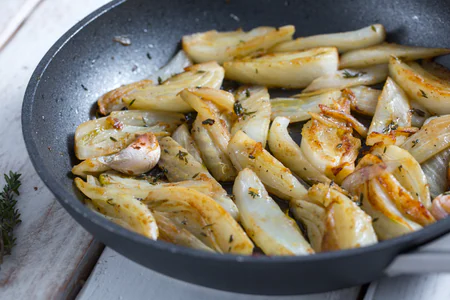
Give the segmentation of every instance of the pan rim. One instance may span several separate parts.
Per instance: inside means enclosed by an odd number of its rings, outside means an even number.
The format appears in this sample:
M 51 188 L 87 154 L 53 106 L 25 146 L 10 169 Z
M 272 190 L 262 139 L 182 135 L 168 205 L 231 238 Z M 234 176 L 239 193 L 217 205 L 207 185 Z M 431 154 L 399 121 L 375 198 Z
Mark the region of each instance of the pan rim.
M 273 263 L 297 263 L 343 259 L 385 250 L 396 246 L 405 250 L 407 244 L 414 243 L 414 248 L 430 241 L 436 239 L 450 231 L 450 218 L 441 220 L 422 229 L 405 235 L 364 247 L 330 252 L 318 253 L 306 256 L 247 256 L 211 253 L 184 247 L 160 241 L 155 241 L 128 230 L 112 222 L 93 212 L 81 203 L 75 195 L 65 190 L 52 175 L 50 171 L 40 158 L 37 145 L 31 134 L 32 128 L 33 105 L 35 101 L 36 91 L 40 83 L 40 79 L 53 59 L 66 44 L 80 31 L 99 17 L 128 1 L 126 0 L 114 0 L 99 8 L 78 22 L 57 40 L 40 61 L 29 80 L 24 96 L 21 115 L 22 131 L 27 151 L 33 166 L 40 178 L 50 191 L 69 213 L 79 214 L 81 218 L 117 235 L 122 239 L 127 239 L 144 247 L 154 247 L 160 250 L 167 251 L 175 255 L 182 255 L 197 258 L 208 259 L 223 262 L 236 262 L 248 264 Z M 72 210 L 68 210 L 66 205 Z M 81 226 L 86 227 L 79 222 Z

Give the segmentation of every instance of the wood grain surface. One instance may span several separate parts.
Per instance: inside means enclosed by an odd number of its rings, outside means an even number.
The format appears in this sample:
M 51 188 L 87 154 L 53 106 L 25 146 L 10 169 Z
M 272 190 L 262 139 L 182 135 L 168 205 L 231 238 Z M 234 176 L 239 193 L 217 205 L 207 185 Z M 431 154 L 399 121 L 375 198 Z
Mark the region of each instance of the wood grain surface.
M 21 215 L 22 222 L 16 230 L 17 244 L 11 256 L 6 257 L 0 272 L 0 299 L 52 299 L 63 298 L 71 293 L 71 289 L 77 289 L 77 278 L 91 261 L 97 258 L 100 250 L 99 245 L 93 241 L 91 235 L 79 226 L 62 208 L 37 175 L 31 164 L 23 141 L 21 127 L 21 106 L 26 85 L 34 68 L 48 49 L 62 34 L 83 17 L 107 1 L 103 0 L 77 1 L 67 0 L 45 0 L 33 11 L 15 35 L 0 52 L 0 90 L 2 97 L 0 104 L 0 138 L 2 142 L 0 148 L 0 174 L 11 170 L 22 173 L 22 184 L 18 205 Z M 20 13 L 20 5 L 15 6 L 16 0 L 0 0 L 0 20 L 6 14 L 10 20 L 14 18 L 12 14 Z M 7 10 L 5 2 L 11 4 Z M 0 184 L 4 183 L 2 178 Z

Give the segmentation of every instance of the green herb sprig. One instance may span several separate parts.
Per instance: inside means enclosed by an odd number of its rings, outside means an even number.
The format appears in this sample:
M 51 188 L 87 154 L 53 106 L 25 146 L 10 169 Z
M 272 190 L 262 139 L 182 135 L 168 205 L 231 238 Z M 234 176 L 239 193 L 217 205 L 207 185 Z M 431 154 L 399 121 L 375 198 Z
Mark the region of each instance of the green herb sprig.
M 11 249 L 15 246 L 16 239 L 14 236 L 14 228 L 21 223 L 20 214 L 16 206 L 17 200 L 13 198 L 15 195 L 19 195 L 19 188 L 21 184 L 20 178 L 21 174 L 10 171 L 9 174 L 4 174 L 6 184 L 5 185 L 2 192 L 0 192 L 0 265 L 3 261 L 3 256 L 11 254 Z

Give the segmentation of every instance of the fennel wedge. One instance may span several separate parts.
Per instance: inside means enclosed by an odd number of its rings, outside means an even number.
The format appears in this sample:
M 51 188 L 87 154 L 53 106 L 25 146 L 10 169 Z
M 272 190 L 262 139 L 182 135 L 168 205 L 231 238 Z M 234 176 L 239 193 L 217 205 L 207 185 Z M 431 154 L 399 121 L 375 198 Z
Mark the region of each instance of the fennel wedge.
M 273 155 L 282 163 L 303 180 L 310 184 L 321 182 L 330 184 L 331 180 L 310 163 L 300 148 L 290 136 L 288 131 L 289 119 L 282 117 L 277 117 L 273 122 L 270 129 L 269 138 L 269 147 Z
M 246 56 L 254 52 L 259 52 L 264 51 L 281 42 L 291 40 L 295 30 L 294 26 L 289 25 L 277 28 L 271 27 L 257 27 L 245 33 L 241 28 L 235 31 L 225 32 L 218 32 L 215 30 L 183 36 L 182 41 L 182 46 L 185 52 L 196 62 L 201 62 L 216 61 L 220 63 L 231 60 L 238 57 Z
M 389 74 L 400 87 L 406 92 L 410 99 L 416 101 L 432 114 L 441 115 L 450 113 L 450 83 L 435 76 L 426 71 L 418 64 L 413 62 L 407 63 L 404 62 L 398 58 L 391 57 L 389 64 Z
M 265 186 L 267 190 L 281 198 L 287 200 L 295 199 L 303 197 L 307 192 L 303 186 L 295 177 L 288 168 L 287 168 L 267 151 L 263 148 L 261 143 L 255 141 L 249 137 L 242 131 L 238 131 L 229 142 L 228 149 L 228 154 L 233 164 L 239 172 L 245 168 L 249 168 L 256 173 Z
M 372 225 L 372 218 L 363 211 L 360 207 L 344 194 L 328 184 L 317 184 L 310 188 L 308 192 L 308 197 L 291 202 L 291 210 L 296 218 L 300 220 L 306 225 L 309 239 L 314 250 L 318 252 L 334 251 L 338 250 L 361 247 L 377 243 L 377 237 Z
M 250 255 L 253 250 L 253 244 L 238 223 L 232 218 L 230 214 L 211 198 L 194 190 L 180 187 L 170 187 L 160 189 L 154 192 L 149 192 L 148 197 L 142 201 L 153 210 L 168 213 L 170 219 L 180 224 L 185 223 L 187 229 L 208 246 L 224 253 L 231 253 L 245 255 Z
M 386 34 L 384 26 L 380 24 L 374 24 L 357 30 L 352 31 L 317 35 L 297 38 L 295 40 L 283 42 L 273 47 L 270 51 L 277 52 L 281 52 L 302 50 L 320 47 L 337 47 L 340 53 L 361 48 L 363 48 L 378 44 L 384 41 Z
M 160 140 L 161 152 L 161 157 L 158 164 L 164 173 L 171 182 L 175 182 L 196 179 L 202 179 L 210 182 L 213 187 L 213 199 L 219 203 L 233 218 L 238 219 L 238 209 L 227 193 L 202 164 L 194 159 L 193 156 L 188 153 L 187 150 L 180 146 L 176 141 L 169 137 L 166 137 Z
M 405 60 L 414 60 L 434 57 L 436 56 L 445 55 L 450 53 L 450 49 L 440 48 L 430 48 L 409 46 L 390 43 L 385 43 L 366 48 L 352 51 L 346 53 L 341 56 L 340 64 L 340 68 L 345 68 L 366 67 L 371 65 L 388 63 L 391 56 L 401 57 Z
M 354 164 L 361 146 L 361 141 L 353 136 L 353 125 L 360 130 L 362 135 L 366 129 L 350 115 L 350 97 L 347 93 L 343 93 L 343 96 L 329 107 L 321 105 L 321 114 L 310 113 L 313 118 L 303 126 L 302 131 L 301 149 L 308 161 L 318 170 L 324 174 L 329 178 L 340 184 L 344 178 L 354 171 Z
M 75 183 L 78 189 L 84 194 L 91 199 L 91 202 L 97 211 L 109 217 L 118 219 L 125 223 L 128 228 L 151 239 L 156 240 L 158 236 L 158 228 L 155 220 L 150 210 L 141 202 L 132 195 L 127 193 L 112 193 L 107 196 L 101 193 L 100 187 L 93 186 L 86 182 L 78 178 L 75 178 Z
M 302 92 L 303 93 L 311 92 L 320 90 L 335 89 L 342 89 L 362 85 L 373 85 L 384 81 L 388 75 L 388 68 L 386 64 L 381 64 L 365 68 L 337 70 L 333 72 L 329 72 L 313 80 Z
M 252 170 L 246 168 L 239 172 L 233 187 L 233 194 L 235 195 L 236 203 L 239 209 L 241 217 L 241 222 L 250 238 L 268 255 L 303 255 L 312 254 L 314 251 L 303 236 L 297 224 L 283 212 L 274 200 L 270 197 L 261 181 Z
M 373 119 L 369 128 L 369 134 L 366 140 L 366 144 L 370 146 L 378 142 L 382 142 L 387 145 L 392 144 L 401 145 L 406 139 L 410 135 L 418 130 L 417 128 L 411 128 L 411 118 L 412 116 L 409 101 L 405 93 L 392 79 L 388 77 L 378 101 Z
M 102 114 L 107 114 L 113 111 L 120 110 L 125 107 L 129 109 L 169 111 L 183 113 L 192 111 L 192 108 L 183 101 L 177 94 L 185 88 L 200 86 L 215 88 L 220 88 L 224 77 L 224 71 L 222 67 L 215 62 L 207 62 L 209 63 L 200 64 L 187 67 L 184 72 L 176 75 L 170 78 L 158 85 L 153 85 L 151 80 L 145 80 L 120 87 L 106 94 L 99 98 L 98 103 L 99 109 Z
M 269 94 L 266 88 L 262 87 L 241 87 L 236 93 L 236 102 L 234 107 L 234 111 L 237 117 L 231 129 L 231 133 L 232 135 L 241 130 L 254 140 L 262 143 L 263 147 L 265 147 L 269 128 L 271 112 L 271 103 L 269 99 Z
M 227 62 L 224 63 L 225 73 L 226 78 L 247 84 L 262 85 L 268 87 L 293 88 L 304 88 L 315 79 L 325 74 L 338 70 L 338 53 L 336 48 L 330 47 L 324 47 L 301 51 L 291 52 L 273 53 L 260 56 L 260 55 L 246 57 L 241 59 Z

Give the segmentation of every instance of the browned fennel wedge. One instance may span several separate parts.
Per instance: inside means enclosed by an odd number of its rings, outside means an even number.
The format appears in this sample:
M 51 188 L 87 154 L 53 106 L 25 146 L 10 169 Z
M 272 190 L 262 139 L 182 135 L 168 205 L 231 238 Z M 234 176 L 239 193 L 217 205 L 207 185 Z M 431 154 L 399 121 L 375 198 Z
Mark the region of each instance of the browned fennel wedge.
M 228 146 L 228 154 L 236 169 L 241 170 L 245 168 L 249 168 L 254 171 L 264 184 L 267 189 L 272 193 L 283 199 L 288 200 L 300 198 L 306 195 L 307 191 L 299 181 L 294 176 L 289 169 L 271 155 L 268 151 L 263 148 L 261 143 L 253 140 L 240 130 L 232 138 Z
M 97 158 L 89 158 L 74 166 L 71 171 L 74 175 L 81 176 L 79 177 L 85 178 L 89 175 L 96 176 L 111 169 L 110 167 L 106 165 Z
M 181 224 L 177 224 L 169 219 L 166 213 L 155 211 L 154 210 L 153 214 L 159 229 L 159 235 L 158 239 L 178 245 L 210 252 L 216 252 L 204 244 L 203 242 L 190 232 L 184 228 L 185 226 Z
M 349 88 L 354 95 L 351 99 L 352 100 L 351 107 L 352 110 L 361 114 L 369 116 L 374 116 L 376 108 L 381 91 L 380 90 L 364 86 L 356 86 Z
M 362 180 L 354 189 L 354 194 L 359 197 L 358 202 L 357 202 L 365 212 L 371 216 L 373 220 L 373 226 L 377 235 L 380 240 L 385 240 L 396 237 L 421 229 L 422 226 L 406 217 L 398 208 L 389 194 L 375 176 L 367 181 Z M 367 172 L 371 172 L 371 168 L 373 165 L 381 163 L 381 160 L 374 155 L 368 154 L 361 159 L 356 168 L 356 172 L 364 168 L 369 168 Z
M 118 111 L 110 114 L 110 116 L 84 122 L 77 127 L 75 134 L 75 155 L 81 160 L 112 154 L 118 152 L 126 147 L 140 135 L 147 133 L 152 133 L 157 136 L 163 136 L 170 135 L 185 119 L 183 114 L 167 112 L 133 111 Z
M 410 152 L 419 163 L 423 163 L 427 160 L 443 150 L 447 149 L 450 145 L 450 115 L 447 115 L 439 117 L 433 117 L 427 120 L 421 129 L 406 140 L 401 147 Z
M 270 49 L 272 52 L 281 52 L 302 50 L 319 47 L 337 47 L 339 52 L 344 52 L 356 49 L 363 48 L 382 43 L 385 39 L 386 34 L 384 26 L 380 24 L 375 24 L 357 30 L 337 33 L 323 34 L 297 38 L 297 39 L 291 41 L 287 41 L 279 44 Z
M 238 131 L 241 130 L 254 140 L 262 143 L 263 147 L 265 147 L 269 128 L 271 111 L 271 103 L 269 99 L 269 94 L 266 88 L 257 86 L 253 87 L 241 87 L 236 93 L 235 113 L 237 118 L 231 129 L 231 133 L 232 135 Z
M 157 177 L 149 177 L 144 175 L 135 177 L 124 175 L 114 171 L 109 171 L 100 175 L 98 179 L 102 187 L 106 188 L 111 192 L 122 192 L 131 194 L 137 198 L 145 198 L 149 190 L 155 190 L 159 188 L 179 186 L 196 190 L 206 195 L 213 197 L 214 195 L 214 189 L 213 185 L 209 180 L 203 180 L 202 176 L 197 176 L 195 179 L 170 183 L 160 181 Z
M 450 113 L 450 82 L 441 79 L 427 72 L 417 63 L 406 63 L 397 58 L 391 57 L 389 65 L 389 71 L 390 75 L 399 86 L 403 88 L 403 89 L 411 99 L 417 102 L 427 109 L 430 113 L 439 115 L 448 114 Z
M 100 187 L 93 186 L 85 182 L 79 178 L 75 178 L 75 183 L 78 189 L 84 194 L 91 199 L 92 206 L 101 213 L 109 217 L 120 220 L 127 225 L 127 228 L 154 240 L 158 239 L 158 228 L 154 218 L 151 212 L 145 205 L 130 194 L 122 193 L 116 193 L 112 196 L 106 197 L 99 192 Z
M 287 128 L 290 121 L 287 117 L 276 117 L 271 125 L 268 142 L 272 154 L 282 163 L 303 180 L 310 184 L 317 183 L 317 182 L 330 183 L 331 180 L 310 163 L 300 148 L 290 136 Z
M 313 80 L 302 92 L 303 93 L 311 92 L 320 90 L 337 89 L 342 89 L 362 85 L 373 85 L 384 81 L 388 75 L 388 68 L 386 64 L 382 64 L 378 65 L 372 66 L 366 68 L 337 70 L 323 75 Z
M 258 27 L 246 32 L 239 29 L 235 31 L 225 32 L 218 32 L 215 30 L 183 36 L 182 41 L 183 50 L 196 62 L 201 62 L 216 61 L 220 63 L 231 60 L 237 57 L 246 56 L 254 52 L 264 51 L 281 42 L 291 40 L 295 30 L 294 26 L 289 25 L 277 28 L 271 27 Z
M 338 69 L 338 53 L 336 48 L 329 47 L 301 51 L 277 53 L 262 55 L 250 56 L 237 60 L 226 62 L 224 64 L 227 79 L 229 79 L 248 84 L 260 85 L 268 87 L 293 88 L 304 88 L 315 79 L 325 74 L 333 72 Z
M 342 55 L 340 61 L 339 68 L 355 68 L 366 67 L 371 65 L 388 63 L 391 56 L 401 57 L 405 60 L 415 60 L 449 54 L 450 53 L 450 49 L 442 48 L 428 48 L 402 45 L 391 43 L 384 43 L 382 44 L 373 46 L 348 52 Z
M 248 255 L 252 254 L 253 248 L 253 244 L 238 223 L 232 218 L 230 214 L 211 198 L 194 190 L 180 187 L 172 187 L 168 188 L 164 188 L 154 192 L 150 192 L 147 197 L 143 202 L 153 210 L 161 212 L 165 212 L 170 219 L 180 224 L 186 223 L 186 228 L 208 246 L 215 250 L 225 253 Z M 206 236 L 211 240 L 205 240 Z M 214 240 L 214 244 L 210 243 Z
M 319 104 L 326 105 L 330 105 L 341 97 L 342 91 L 338 89 L 327 89 L 313 92 L 297 94 L 291 97 L 275 98 L 271 99 L 271 107 L 272 111 L 271 116 L 272 120 L 279 116 L 285 117 L 289 118 L 291 123 L 305 121 L 311 118 L 310 112 L 315 113 L 320 113 L 321 111 Z M 350 96 L 351 106 L 351 110 L 365 115 L 372 116 L 374 115 L 379 96 L 382 91 L 364 86 L 357 86 L 348 89 L 354 96 Z
M 197 119 L 201 122 L 202 126 L 209 134 L 214 143 L 221 151 L 225 152 L 230 138 L 230 133 L 225 123 L 221 119 L 221 110 L 219 106 L 215 104 L 216 102 L 227 101 L 231 100 L 234 105 L 234 97 L 228 92 L 216 90 L 197 88 L 192 89 L 185 89 L 180 94 L 181 98 L 193 108 L 198 114 Z M 209 98 L 204 95 L 207 90 Z
M 210 182 L 213 187 L 213 199 L 217 202 L 236 219 L 238 219 L 238 211 L 236 206 L 223 188 L 210 174 L 207 169 L 182 147 L 170 137 L 166 137 L 160 140 L 161 152 L 161 157 L 158 165 L 164 172 L 169 180 L 169 181 L 173 182 L 197 179 L 201 179 Z
M 227 152 L 218 147 L 213 138 L 213 134 L 206 128 L 211 125 L 204 124 L 205 120 L 212 120 L 210 119 L 205 119 L 198 115 L 193 125 L 192 131 L 192 136 L 199 148 L 202 159 L 205 165 L 217 181 L 233 181 L 237 174 L 237 173 L 229 157 Z M 220 123 L 220 119 L 218 119 Z M 228 137 L 229 133 L 227 133 Z M 227 141 L 226 145 L 228 145 Z
M 185 72 L 176 75 L 158 85 L 153 85 L 151 81 L 145 80 L 120 87 L 100 97 L 98 101 L 98 105 L 101 113 L 107 114 L 113 111 L 120 110 L 125 107 L 135 110 L 157 110 L 161 111 L 186 112 L 192 111 L 192 108 L 179 97 L 178 93 L 186 88 L 197 87 L 203 87 L 220 88 L 224 77 L 224 71 L 222 67 L 215 62 L 210 62 L 196 65 L 185 68 Z
M 372 225 L 372 218 L 368 215 L 355 203 L 346 195 L 335 189 L 328 184 L 320 184 L 315 185 L 309 189 L 307 198 L 292 201 L 290 205 L 294 216 L 300 220 L 306 225 L 309 239 L 313 248 L 317 252 L 321 252 L 341 250 L 366 246 L 377 243 L 377 237 Z
M 329 105 L 341 97 L 341 91 L 336 89 L 337 90 L 333 90 L 322 92 L 320 91 L 312 93 L 299 94 L 289 98 L 275 98 L 270 101 L 272 111 L 271 112 L 271 119 L 273 120 L 277 117 L 285 117 L 289 118 L 290 122 L 299 122 L 311 119 L 309 112 L 320 113 L 319 104 Z
M 361 146 L 361 141 L 353 136 L 353 125 L 364 134 L 365 127 L 350 115 L 350 102 L 348 93 L 344 93 L 341 98 L 330 106 L 321 105 L 321 114 L 310 113 L 314 117 L 303 126 L 302 131 L 301 149 L 308 161 L 318 170 L 329 178 L 340 184 L 344 178 L 354 170 L 354 164 Z
M 442 65 L 436 62 L 431 59 L 425 59 L 420 62 L 420 66 L 426 71 L 442 80 L 446 81 L 450 81 L 450 70 Z
M 391 173 L 397 180 L 402 187 L 406 189 L 415 200 L 419 200 L 427 209 L 431 209 L 431 201 L 428 181 L 420 165 L 409 152 L 395 145 L 384 145 L 380 143 L 371 149 L 371 153 L 382 158 L 383 162 L 392 163 L 399 163 L 398 167 L 393 169 Z
M 366 140 L 366 144 L 370 146 L 374 145 L 375 143 L 382 142 L 387 145 L 392 144 L 401 145 L 409 135 L 417 131 L 417 128 L 411 128 L 411 118 L 412 116 L 411 109 L 408 98 L 404 92 L 392 79 L 388 77 L 378 101 L 373 119 L 369 128 L 369 134 Z
M 240 212 L 240 222 L 251 239 L 268 255 L 306 255 L 314 253 L 312 248 L 302 235 L 301 231 L 295 221 L 285 214 L 274 200 L 270 197 L 261 181 L 252 170 L 246 168 L 239 172 L 233 187 L 233 193 L 235 196 L 235 200 Z

